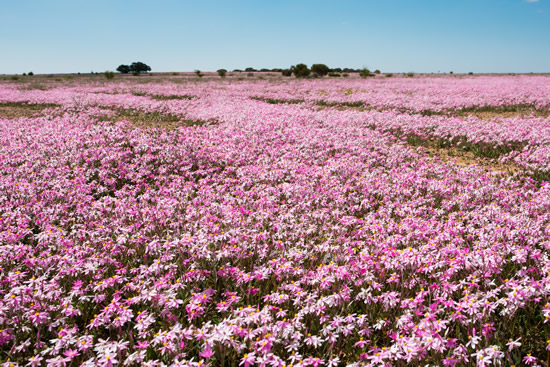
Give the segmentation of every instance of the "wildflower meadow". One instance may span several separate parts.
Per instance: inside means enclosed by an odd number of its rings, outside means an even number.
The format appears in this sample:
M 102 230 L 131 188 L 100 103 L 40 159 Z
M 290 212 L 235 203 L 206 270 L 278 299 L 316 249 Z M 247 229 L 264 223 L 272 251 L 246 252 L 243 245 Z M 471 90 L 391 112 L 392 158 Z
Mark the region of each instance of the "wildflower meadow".
M 226 78 L 179 76 L 73 80 L 0 81 L 0 362 L 2 366 L 360 366 L 548 366 L 550 359 L 550 77 L 541 75 L 473 76 L 385 76 L 323 79 L 241 78 L 229 74 Z

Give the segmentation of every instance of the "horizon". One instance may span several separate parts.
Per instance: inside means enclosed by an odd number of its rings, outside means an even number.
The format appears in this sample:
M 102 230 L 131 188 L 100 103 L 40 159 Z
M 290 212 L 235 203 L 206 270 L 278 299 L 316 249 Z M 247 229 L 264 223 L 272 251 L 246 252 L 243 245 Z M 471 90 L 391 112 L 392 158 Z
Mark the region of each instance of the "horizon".
M 124 2 L 99 0 L 91 7 L 86 2 L 63 0 L 49 2 L 38 0 L 26 0 L 0 4 L 0 36 L 5 56 L 0 61 L 0 75 L 11 75 L 32 72 L 36 74 L 69 74 L 99 72 L 116 69 L 118 65 L 141 61 L 151 66 L 153 72 L 190 72 L 197 69 L 212 71 L 222 68 L 229 70 L 249 68 L 287 68 L 298 63 L 323 63 L 331 68 L 378 69 L 385 73 L 447 74 L 452 71 L 456 74 L 544 74 L 550 72 L 550 48 L 543 46 L 550 37 L 550 8 L 547 0 L 469 0 L 442 2 L 427 0 L 412 3 L 405 0 L 371 1 L 350 0 L 338 3 L 306 0 L 298 2 L 257 3 L 251 0 L 241 0 L 228 3 L 221 0 L 203 2 L 166 0 L 153 6 L 141 0 L 135 1 L 130 9 Z

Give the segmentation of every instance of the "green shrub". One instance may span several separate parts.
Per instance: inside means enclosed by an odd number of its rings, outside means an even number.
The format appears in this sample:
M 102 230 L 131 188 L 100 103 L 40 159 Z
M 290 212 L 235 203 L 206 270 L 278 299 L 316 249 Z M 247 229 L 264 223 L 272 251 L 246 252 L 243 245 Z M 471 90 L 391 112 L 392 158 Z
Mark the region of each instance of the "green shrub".
M 115 77 L 115 73 L 112 71 L 105 71 L 104 74 L 105 78 L 111 80 L 109 79 L 113 79 Z
M 198 69 L 194 71 L 196 75 L 200 78 L 204 77 L 203 76 L 203 75 L 200 70 L 198 70 Z
M 468 75 L 473 75 L 474 73 L 473 72 L 469 72 Z
M 311 71 L 307 66 L 307 65 L 300 63 L 295 66 L 291 67 L 291 69 L 296 78 L 304 78 L 310 75 Z
M 389 73 L 385 74 L 385 77 L 389 78 L 394 76 L 393 75 L 392 73 Z
M 371 77 L 376 75 L 372 73 L 371 72 L 368 68 L 367 68 L 363 68 L 359 73 L 360 77 L 362 78 L 366 78 Z
M 11 80 L 17 80 L 20 78 L 17 76 L 13 76 L 12 75 Z
M 227 70 L 225 69 L 218 69 L 217 71 L 218 75 L 222 78 L 226 78 L 225 77 L 227 73 Z
M 288 77 L 290 77 L 292 74 L 292 70 L 288 69 L 285 69 L 281 71 L 282 75 Z
M 407 77 L 414 77 L 415 73 L 413 72 L 409 72 L 405 75 L 407 75 Z
M 131 73 L 133 74 L 131 75 L 136 76 L 140 76 L 140 73 L 136 71 L 135 71 Z
M 31 70 L 28 74 L 29 76 L 33 76 L 34 74 Z
M 174 76 L 178 76 L 180 74 L 176 72 L 172 72 L 173 77 Z
M 341 75 L 341 74 L 334 72 L 328 73 L 328 76 L 331 77 L 340 77 Z
M 315 76 L 322 77 L 328 74 L 329 73 L 329 69 L 327 65 L 323 64 L 313 64 L 311 68 L 311 71 Z
M 381 71 L 378 69 L 377 68 L 374 72 L 374 74 L 381 74 Z
M 342 77 L 346 78 L 350 76 L 349 75 L 348 73 L 344 73 L 343 72 Z

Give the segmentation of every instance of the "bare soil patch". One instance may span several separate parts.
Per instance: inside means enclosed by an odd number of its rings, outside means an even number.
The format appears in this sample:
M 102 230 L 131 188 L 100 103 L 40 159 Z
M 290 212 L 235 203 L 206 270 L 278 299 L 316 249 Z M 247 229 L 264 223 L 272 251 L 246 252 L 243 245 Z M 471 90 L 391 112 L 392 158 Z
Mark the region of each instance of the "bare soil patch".
M 16 103 L 11 102 L 9 103 L 0 103 L 0 118 L 12 119 L 24 117 L 31 117 L 39 115 L 44 109 L 58 107 L 57 105 L 51 104 L 31 104 L 15 102 Z
M 122 109 L 120 110 L 116 110 L 116 114 L 114 116 L 106 117 L 100 117 L 101 120 L 110 121 L 120 121 L 124 120 L 137 127 L 149 128 L 176 129 L 180 127 L 201 126 L 208 124 L 217 124 L 217 121 L 208 121 L 183 119 L 181 116 L 172 114 L 156 112 L 147 112 L 130 109 Z
M 512 175 L 521 170 L 520 167 L 512 163 L 501 163 L 494 159 L 485 159 L 477 157 L 473 152 L 467 151 L 454 147 L 447 148 L 431 147 L 425 147 L 424 151 L 429 157 L 438 158 L 443 162 L 449 162 L 462 167 L 467 167 L 473 165 L 483 167 L 493 172 L 505 175 Z
M 540 117 L 545 117 L 550 116 L 550 111 L 546 110 L 525 110 L 523 111 L 484 111 L 468 113 L 467 112 L 466 116 L 474 116 L 482 120 L 490 121 L 498 119 L 517 118 L 523 118 L 531 116 Z

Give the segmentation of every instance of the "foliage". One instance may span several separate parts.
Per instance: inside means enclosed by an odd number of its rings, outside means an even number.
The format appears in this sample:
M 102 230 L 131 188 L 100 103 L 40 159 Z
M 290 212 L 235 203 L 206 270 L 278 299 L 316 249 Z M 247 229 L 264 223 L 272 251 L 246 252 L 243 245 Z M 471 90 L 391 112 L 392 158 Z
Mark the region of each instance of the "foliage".
M 225 78 L 227 71 L 226 69 L 219 69 L 218 68 L 217 73 L 221 78 Z
M 294 66 L 292 66 L 291 69 L 292 73 L 294 74 L 296 78 L 304 78 L 310 75 L 311 71 L 305 64 L 301 63 Z
M 201 71 L 197 69 L 193 72 L 195 73 L 197 77 L 202 78 L 204 76 L 201 72 Z
M 108 79 L 113 79 L 115 77 L 115 73 L 112 71 L 105 71 L 104 74 L 105 78 Z
M 285 69 L 281 71 L 281 73 L 283 76 L 290 77 L 292 74 L 292 70 L 290 69 Z
M 126 74 L 131 72 L 130 67 L 131 66 L 122 64 L 118 66 L 116 70 L 117 71 L 123 74 Z
M 371 73 L 371 71 L 367 68 L 363 68 L 360 72 L 359 74 L 361 78 L 366 78 L 375 76 L 375 74 Z
M 149 71 L 151 71 L 151 67 L 146 64 L 142 62 L 133 62 L 130 66 L 130 70 L 131 72 L 146 73 Z
M 315 75 L 319 77 L 322 77 L 328 74 L 329 73 L 329 69 L 327 65 L 323 64 L 313 64 L 311 68 L 311 72 Z

